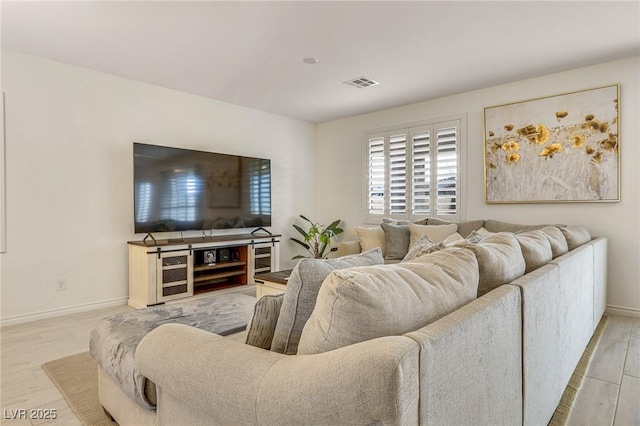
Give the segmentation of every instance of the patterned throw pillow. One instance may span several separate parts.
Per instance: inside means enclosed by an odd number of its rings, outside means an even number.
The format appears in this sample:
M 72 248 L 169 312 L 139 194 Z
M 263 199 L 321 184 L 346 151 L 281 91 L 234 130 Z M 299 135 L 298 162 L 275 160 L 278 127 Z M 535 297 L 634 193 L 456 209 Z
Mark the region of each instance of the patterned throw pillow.
M 255 305 L 253 314 L 246 328 L 247 333 L 245 343 L 249 345 L 265 349 L 270 349 L 277 321 L 281 308 L 284 294 L 267 294 L 258 299 Z

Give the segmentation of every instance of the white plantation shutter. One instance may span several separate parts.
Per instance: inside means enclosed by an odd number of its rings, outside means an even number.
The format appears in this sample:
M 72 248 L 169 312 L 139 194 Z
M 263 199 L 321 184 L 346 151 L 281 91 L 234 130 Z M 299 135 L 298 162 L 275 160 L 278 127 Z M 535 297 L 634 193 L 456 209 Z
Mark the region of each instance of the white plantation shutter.
M 412 215 L 429 215 L 430 211 L 431 153 L 430 155 L 431 133 L 430 128 L 424 128 L 416 129 L 411 133 L 412 155 Z
M 368 148 L 367 146 L 368 158 L 367 189 L 367 203 L 368 215 L 384 215 L 385 211 L 385 170 L 386 164 L 385 157 L 385 140 L 384 136 L 376 135 L 371 135 L 368 139 Z
M 384 217 L 391 217 L 401 219 L 417 219 L 427 217 L 442 217 L 449 220 L 461 220 L 460 207 L 460 151 L 462 118 L 450 121 L 426 123 L 419 126 L 367 135 L 367 156 L 368 160 L 367 183 L 367 206 L 366 221 L 378 221 Z
M 450 125 L 453 123 L 444 123 L 436 126 L 436 145 L 437 149 L 435 161 L 437 165 L 436 173 L 437 189 L 437 215 L 457 215 L 458 161 L 458 126 Z
M 389 179 L 389 212 L 391 216 L 398 215 L 402 215 L 407 214 L 407 133 L 397 133 L 389 136 L 388 150 L 389 164 L 389 169 L 388 173 Z

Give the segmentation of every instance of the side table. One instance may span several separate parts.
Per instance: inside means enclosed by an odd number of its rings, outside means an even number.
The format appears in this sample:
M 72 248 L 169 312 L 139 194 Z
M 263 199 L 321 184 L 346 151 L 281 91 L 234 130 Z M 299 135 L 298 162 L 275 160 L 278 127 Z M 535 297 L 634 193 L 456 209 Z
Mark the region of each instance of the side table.
M 266 294 L 278 294 L 284 292 L 290 275 L 291 275 L 292 269 L 281 271 L 255 274 L 254 279 L 256 286 L 256 297 L 259 298 Z

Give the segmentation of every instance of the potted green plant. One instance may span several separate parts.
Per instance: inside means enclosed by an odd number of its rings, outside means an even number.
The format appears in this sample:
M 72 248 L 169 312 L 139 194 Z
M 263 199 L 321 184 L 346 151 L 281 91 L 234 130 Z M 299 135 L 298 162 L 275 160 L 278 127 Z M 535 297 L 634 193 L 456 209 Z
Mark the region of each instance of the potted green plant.
M 306 230 L 295 224 L 292 226 L 302 235 L 303 239 L 291 238 L 290 239 L 305 248 L 310 254 L 310 256 L 296 255 L 292 259 L 312 258 L 317 259 L 323 259 L 327 257 L 330 252 L 335 250 L 330 249 L 331 239 L 344 231 L 338 227 L 341 221 L 340 219 L 336 220 L 327 226 L 311 221 L 307 217 L 300 215 L 302 219 L 309 223 L 309 228 Z

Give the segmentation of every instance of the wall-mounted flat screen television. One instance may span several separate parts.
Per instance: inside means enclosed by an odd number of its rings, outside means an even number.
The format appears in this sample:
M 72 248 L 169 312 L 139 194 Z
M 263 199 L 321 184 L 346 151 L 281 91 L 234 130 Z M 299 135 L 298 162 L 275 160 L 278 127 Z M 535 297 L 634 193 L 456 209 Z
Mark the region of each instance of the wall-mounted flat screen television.
M 270 160 L 138 143 L 134 143 L 134 211 L 135 233 L 144 233 L 262 227 L 271 225 L 271 173 Z

